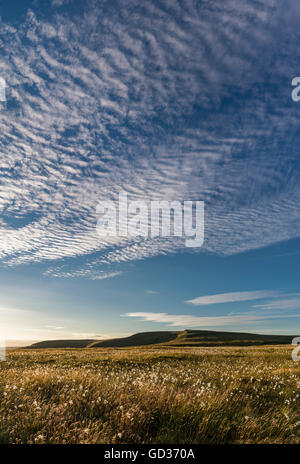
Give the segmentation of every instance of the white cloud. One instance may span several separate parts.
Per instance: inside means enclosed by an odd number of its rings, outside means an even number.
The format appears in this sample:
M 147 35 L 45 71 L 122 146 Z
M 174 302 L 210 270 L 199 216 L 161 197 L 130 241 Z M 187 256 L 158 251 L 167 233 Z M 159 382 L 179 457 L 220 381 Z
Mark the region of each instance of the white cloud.
M 116 270 L 108 272 L 97 268 L 97 263 L 93 262 L 92 263 L 88 263 L 83 266 L 77 266 L 77 269 L 69 270 L 65 269 L 68 267 L 63 265 L 55 268 L 51 268 L 45 272 L 45 275 L 48 275 L 52 277 L 68 278 L 71 277 L 80 278 L 84 277 L 85 278 L 89 278 L 92 280 L 103 280 L 121 276 L 125 272 Z
M 155 295 L 160 293 L 159 292 L 154 290 L 147 290 L 146 293 L 151 295 Z
M 73 339 L 94 339 L 105 339 L 110 338 L 97 334 L 98 333 L 86 332 L 74 332 L 76 333 L 72 333 L 70 338 Z
M 189 328 L 193 327 L 195 328 L 212 327 L 239 326 L 259 322 L 268 319 L 294 317 L 300 317 L 300 315 L 271 315 L 265 316 L 254 313 L 239 314 L 231 315 L 207 317 L 205 316 L 182 315 L 161 313 L 143 312 L 130 312 L 123 315 L 129 317 L 139 318 L 145 322 L 165 323 L 171 326 Z
M 52 329 L 55 330 L 61 330 L 65 328 L 61 326 L 59 326 L 47 325 L 46 328 Z
M 0 125 L 0 150 L 6 154 L 1 161 L 1 170 L 4 181 L 0 195 L 0 259 L 10 266 L 32 262 L 66 260 L 98 254 L 98 259 L 73 264 L 59 273 L 56 262 L 47 273 L 57 276 L 101 278 L 119 275 L 120 269 L 100 272 L 105 264 L 116 265 L 161 254 L 173 253 L 184 250 L 184 241 L 179 239 L 151 240 L 101 239 L 96 232 L 95 208 L 100 200 L 115 199 L 120 189 L 127 190 L 133 199 L 202 200 L 206 201 L 205 244 L 202 250 L 227 255 L 253 249 L 300 236 L 300 190 L 297 173 L 290 168 L 299 155 L 290 135 L 292 127 L 298 127 L 298 115 L 286 106 L 286 96 L 264 94 L 264 100 L 251 99 L 251 90 L 264 83 L 262 73 L 267 65 L 265 58 L 274 56 L 274 39 L 278 34 L 278 20 L 272 0 L 238 2 L 231 0 L 211 9 L 210 2 L 166 2 L 167 8 L 150 1 L 141 10 L 138 2 L 116 2 L 115 15 L 108 14 L 101 4 L 86 2 L 84 13 L 64 16 L 60 0 L 53 0 L 54 9 L 49 8 L 46 20 L 29 9 L 25 23 L 12 25 L 1 23 L 0 37 L 4 44 L 0 72 L 7 82 L 7 104 Z M 232 88 L 241 93 L 243 103 L 236 112 L 230 105 Z M 286 82 L 286 67 L 277 65 L 274 74 Z M 203 113 L 200 124 L 192 123 L 195 106 Z M 277 140 L 284 141 L 284 149 L 270 158 L 270 150 L 277 150 Z M 283 56 L 293 55 L 293 49 L 286 47 Z M 265 51 L 260 55 L 256 54 L 257 47 Z
M 268 301 L 264 303 L 255 305 L 253 305 L 253 308 L 265 309 L 270 310 L 275 310 L 296 309 L 300 309 L 300 299 L 299 297 L 297 298 L 288 298 L 278 299 L 274 301 Z
M 261 291 L 236 292 L 234 292 L 203 296 L 185 301 L 188 303 L 194 305 L 206 305 L 222 303 L 247 301 L 262 299 L 278 296 L 278 292 L 265 290 Z

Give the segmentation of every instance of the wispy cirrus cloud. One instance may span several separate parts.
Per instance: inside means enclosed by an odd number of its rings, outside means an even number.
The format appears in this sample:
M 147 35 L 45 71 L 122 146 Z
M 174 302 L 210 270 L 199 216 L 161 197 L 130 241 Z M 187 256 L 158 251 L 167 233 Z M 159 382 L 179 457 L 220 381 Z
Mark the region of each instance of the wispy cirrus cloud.
M 81 7 L 66 15 L 60 0 L 52 2 L 46 17 L 37 9 L 28 9 L 25 21 L 18 24 L 1 23 L 1 39 L 4 45 L 0 73 L 7 81 L 7 104 L 0 125 L 0 149 L 5 155 L 1 161 L 0 222 L 0 260 L 10 266 L 41 261 L 54 263 L 47 272 L 53 276 L 101 278 L 119 276 L 119 269 L 106 271 L 105 267 L 183 250 L 183 240 L 100 238 L 96 232 L 95 207 L 100 200 L 116 199 L 120 189 L 126 190 L 133 199 L 202 200 L 206 201 L 205 244 L 202 250 L 222 254 L 237 253 L 300 236 L 300 198 L 297 138 L 298 116 L 289 103 L 286 87 L 290 74 L 289 60 L 297 50 L 297 24 L 288 32 L 281 24 L 282 8 L 271 0 L 238 2 L 231 0 L 212 7 L 210 2 L 182 1 L 116 2 L 111 7 L 94 2 L 83 2 Z M 69 261 L 59 272 L 57 260 Z M 281 30 L 285 38 L 284 44 L 280 42 Z M 257 56 L 258 47 L 264 51 Z
M 300 309 L 300 297 L 295 296 L 297 297 L 283 298 L 277 299 L 274 301 L 267 301 L 263 303 L 259 304 L 253 305 L 253 308 L 263 309 L 270 310 L 277 310 L 296 309 Z
M 59 326 L 47 325 L 46 328 L 56 330 L 62 330 L 65 328 L 61 326 Z
M 280 292 L 263 290 L 261 291 L 235 292 L 233 292 L 218 294 L 203 296 L 189 300 L 185 301 L 185 302 L 196 306 L 201 305 L 219 304 L 221 303 L 236 302 L 256 300 L 270 298 L 278 296 Z
M 68 269 L 68 266 L 63 265 L 55 268 L 51 268 L 44 273 L 45 275 L 49 275 L 53 277 L 62 278 L 67 278 L 71 277 L 80 278 L 88 278 L 92 280 L 103 280 L 121 276 L 125 273 L 122 271 L 114 270 L 109 271 L 101 269 L 93 262 L 82 266 L 77 266 L 77 269 L 71 269 L 73 270 Z
M 189 328 L 190 327 L 198 328 L 205 327 L 214 327 L 237 326 L 251 324 L 269 319 L 296 317 L 300 317 L 300 315 L 270 315 L 266 316 L 255 313 L 237 314 L 233 314 L 222 316 L 210 316 L 208 317 L 204 316 L 182 315 L 162 313 L 144 312 L 130 312 L 123 315 L 127 317 L 138 318 L 146 322 L 165 323 L 170 326 Z

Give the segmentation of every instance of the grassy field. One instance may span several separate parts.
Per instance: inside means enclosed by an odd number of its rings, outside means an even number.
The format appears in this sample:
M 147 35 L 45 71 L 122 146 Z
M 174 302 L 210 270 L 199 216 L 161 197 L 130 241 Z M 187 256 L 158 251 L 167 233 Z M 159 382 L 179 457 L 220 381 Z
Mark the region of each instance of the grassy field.
M 13 350 L 8 353 L 7 361 L 0 363 L 0 443 L 167 443 L 171 444 L 204 443 L 300 443 L 300 365 L 291 360 L 291 346 L 266 346 L 262 347 L 166 348 L 148 347 L 131 348 L 30 350 Z

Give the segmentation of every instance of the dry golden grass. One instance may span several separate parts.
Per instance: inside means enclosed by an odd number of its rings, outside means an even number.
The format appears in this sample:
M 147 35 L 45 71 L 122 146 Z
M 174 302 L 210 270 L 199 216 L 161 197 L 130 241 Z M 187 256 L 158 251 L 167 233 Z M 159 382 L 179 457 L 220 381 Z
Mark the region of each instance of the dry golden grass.
M 281 346 L 266 347 L 230 348 L 159 348 L 43 350 L 16 350 L 8 353 L 7 361 L 0 364 L 0 443 L 187 443 L 300 443 L 299 391 L 300 381 L 300 365 L 291 360 L 291 347 Z

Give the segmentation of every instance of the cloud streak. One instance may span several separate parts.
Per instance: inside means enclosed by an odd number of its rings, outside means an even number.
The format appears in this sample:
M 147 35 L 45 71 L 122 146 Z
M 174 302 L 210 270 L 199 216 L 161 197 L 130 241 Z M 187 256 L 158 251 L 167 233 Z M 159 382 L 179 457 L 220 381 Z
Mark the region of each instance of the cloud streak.
M 143 321 L 147 322 L 164 323 L 173 327 L 181 327 L 188 328 L 192 327 L 196 328 L 211 327 L 218 327 L 235 326 L 239 327 L 244 325 L 248 325 L 268 319 L 284 318 L 291 317 L 300 317 L 300 315 L 270 315 L 266 316 L 255 313 L 251 314 L 252 313 L 208 317 L 204 316 L 182 315 L 162 313 L 144 312 L 130 312 L 123 315 L 127 317 L 138 318 Z
M 296 309 L 300 309 L 300 297 L 297 297 L 293 298 L 288 298 L 278 299 L 274 301 L 268 301 L 261 304 L 253 305 L 253 308 L 263 309 L 270 310 L 275 310 Z
M 204 296 L 203 296 L 189 300 L 185 301 L 185 302 L 196 306 L 205 305 L 235 302 L 247 301 L 263 299 L 278 296 L 278 292 L 272 291 L 265 291 L 234 292 Z

